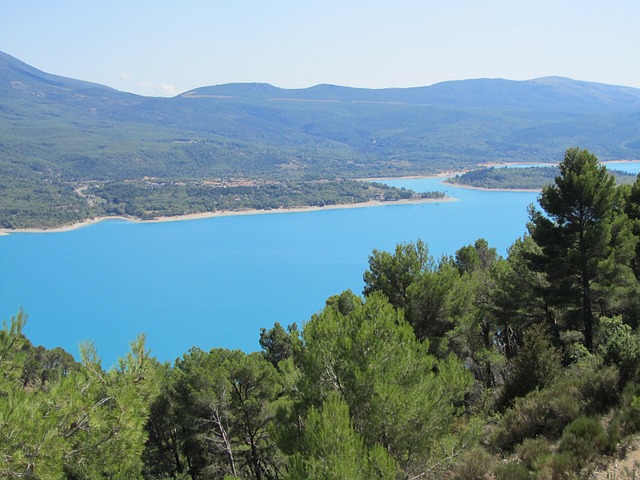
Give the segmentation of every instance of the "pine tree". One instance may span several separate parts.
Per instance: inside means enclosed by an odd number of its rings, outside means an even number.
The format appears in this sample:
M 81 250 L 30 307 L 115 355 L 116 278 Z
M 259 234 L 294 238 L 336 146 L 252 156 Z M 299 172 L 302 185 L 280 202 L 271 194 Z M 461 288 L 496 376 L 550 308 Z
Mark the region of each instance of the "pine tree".
M 533 267 L 546 273 L 553 303 L 565 307 L 569 328 L 577 328 L 583 332 L 585 345 L 590 351 L 593 347 L 594 306 L 605 301 L 596 285 L 606 285 L 612 275 L 620 274 L 618 268 L 622 263 L 616 250 L 616 216 L 622 214 L 618 210 L 618 193 L 613 175 L 609 174 L 605 167 L 599 165 L 597 158 L 586 150 L 568 149 L 560 166 L 560 176 L 556 177 L 555 183 L 547 186 L 543 190 L 538 202 L 545 213 L 532 209 L 529 230 L 532 237 L 542 250 L 542 254 L 535 259 Z

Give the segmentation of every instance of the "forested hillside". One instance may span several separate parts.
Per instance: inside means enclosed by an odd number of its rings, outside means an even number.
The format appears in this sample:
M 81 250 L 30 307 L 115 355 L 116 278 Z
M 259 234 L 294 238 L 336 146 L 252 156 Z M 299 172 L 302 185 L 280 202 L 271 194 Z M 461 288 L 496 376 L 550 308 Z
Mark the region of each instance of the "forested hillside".
M 400 244 L 392 252 L 372 251 L 364 277 L 363 296 L 346 291 L 327 299 L 325 308 L 302 326 L 276 324 L 259 332 L 262 352 L 191 349 L 172 364 L 158 364 L 145 349 L 143 336 L 133 343 L 131 352 L 113 371 L 104 371 L 91 344 L 83 346 L 79 364 L 65 352 L 33 347 L 21 333 L 26 316 L 21 312 L 0 330 L 0 475 L 10 478 L 287 479 L 590 479 L 595 472 L 622 460 L 640 435 L 640 179 L 632 185 L 617 185 L 614 178 L 588 150 L 569 149 L 553 183 L 543 188 L 538 206 L 531 208 L 527 235 L 516 240 L 504 259 L 483 239 L 458 249 L 454 256 L 433 259 L 424 241 Z M 598 478 L 637 479 L 638 465 L 605 472 Z
M 169 212 L 195 211 L 172 201 L 177 195 L 167 187 L 179 182 L 197 186 L 204 180 L 228 182 L 278 182 L 283 188 L 307 186 L 309 181 L 412 175 L 466 169 L 486 161 L 552 161 L 560 157 L 567 145 L 579 145 L 598 152 L 602 159 L 640 159 L 640 90 L 552 77 L 520 82 L 492 79 L 446 82 L 428 87 L 371 90 L 324 85 L 291 91 L 263 84 L 233 84 L 199 88 L 172 98 L 151 98 L 124 93 L 103 86 L 44 73 L 0 51 L 0 227 L 53 226 L 102 215 L 118 209 L 116 204 L 100 209 L 78 193 L 91 184 L 99 193 L 108 182 L 108 189 L 140 189 L 140 197 L 146 197 L 144 180 L 153 178 L 158 204 L 139 206 L 150 214 L 160 205 Z M 194 188 L 191 192 L 196 206 L 206 205 L 210 191 Z M 344 186 L 331 186 L 324 201 Z

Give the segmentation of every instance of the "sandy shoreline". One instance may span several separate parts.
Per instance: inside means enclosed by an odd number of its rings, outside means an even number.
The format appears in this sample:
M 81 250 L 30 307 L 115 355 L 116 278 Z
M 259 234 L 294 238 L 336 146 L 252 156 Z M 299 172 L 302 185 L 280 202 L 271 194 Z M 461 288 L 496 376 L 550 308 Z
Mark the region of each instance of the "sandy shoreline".
M 537 162 L 531 161 L 533 162 L 489 162 L 477 164 L 478 166 L 485 167 L 499 167 L 513 165 L 529 165 L 552 166 L 557 166 L 560 164 L 556 162 Z M 626 159 L 619 160 L 609 160 L 599 161 L 599 163 L 605 165 L 611 163 L 630 163 L 639 162 L 640 160 Z
M 523 162 L 488 162 L 477 164 L 477 166 L 482 167 L 506 167 L 512 165 L 528 165 L 551 166 L 557 166 L 560 164 L 556 162 L 527 162 L 521 161 Z
M 395 180 L 418 179 L 426 179 L 439 178 L 450 177 L 463 174 L 468 172 L 470 170 L 458 171 L 453 171 L 444 171 L 436 174 L 424 175 L 415 175 L 388 177 L 376 177 L 358 178 L 357 180 L 372 182 L 380 181 Z
M 434 198 L 388 201 L 372 201 L 350 204 L 329 205 L 322 207 L 315 206 L 284 208 L 265 210 L 252 209 L 205 212 L 175 216 L 161 217 L 145 220 L 132 217 L 116 216 L 108 216 L 85 220 L 74 224 L 46 229 L 31 228 L 27 229 L 0 229 L 0 236 L 15 233 L 56 233 L 72 231 L 104 221 L 115 220 L 123 220 L 134 223 L 158 223 L 184 221 L 227 216 L 253 215 L 310 212 L 324 210 L 358 208 L 415 204 L 445 202 L 457 201 L 451 197 Z

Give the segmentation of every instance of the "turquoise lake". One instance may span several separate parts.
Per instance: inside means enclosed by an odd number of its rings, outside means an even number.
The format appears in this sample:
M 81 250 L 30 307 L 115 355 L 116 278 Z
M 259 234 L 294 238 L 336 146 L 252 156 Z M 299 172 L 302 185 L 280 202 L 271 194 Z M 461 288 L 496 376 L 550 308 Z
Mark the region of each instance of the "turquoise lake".
M 368 257 L 373 249 L 392 250 L 397 243 L 424 239 L 434 257 L 452 253 L 482 236 L 504 256 L 509 246 L 526 231 L 527 206 L 537 200 L 537 192 L 494 192 L 466 189 L 443 184 L 441 179 L 403 179 L 384 182 L 421 191 L 442 190 L 458 201 L 288 213 L 234 216 L 161 223 L 132 223 L 114 219 L 69 232 L 37 234 L 21 233 L 0 237 L 0 319 L 7 320 L 22 307 L 29 317 L 25 333 L 33 343 L 52 348 L 59 345 L 77 357 L 80 342 L 93 341 L 106 368 L 115 364 L 116 358 L 127 353 L 130 343 L 141 331 L 146 334 L 148 347 L 160 361 L 172 361 L 194 346 L 206 349 L 221 347 L 257 351 L 260 327 L 270 328 L 276 320 L 284 326 L 295 322 L 300 326 L 323 307 L 325 299 L 348 288 L 360 295 Z M 625 170 L 640 169 L 640 162 L 621 164 Z

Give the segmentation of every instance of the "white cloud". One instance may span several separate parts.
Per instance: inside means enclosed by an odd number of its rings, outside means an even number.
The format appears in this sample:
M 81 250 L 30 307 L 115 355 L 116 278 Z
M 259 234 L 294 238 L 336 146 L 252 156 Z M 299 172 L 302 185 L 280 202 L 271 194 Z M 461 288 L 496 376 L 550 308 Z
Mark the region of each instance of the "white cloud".
M 152 90 L 151 94 L 155 95 L 170 96 L 176 96 L 177 92 L 174 86 L 169 84 L 161 83 L 141 82 L 137 85 L 146 89 Z
M 162 84 L 160 85 L 162 90 L 167 94 L 170 95 L 176 95 L 177 93 L 175 87 L 171 85 L 162 83 L 164 84 Z
M 128 72 L 119 72 L 117 75 L 119 79 L 128 82 L 135 82 L 127 86 L 122 85 L 126 90 L 136 94 L 152 96 L 174 96 L 178 94 L 176 88 L 172 85 L 166 83 L 142 82 L 137 82 Z

